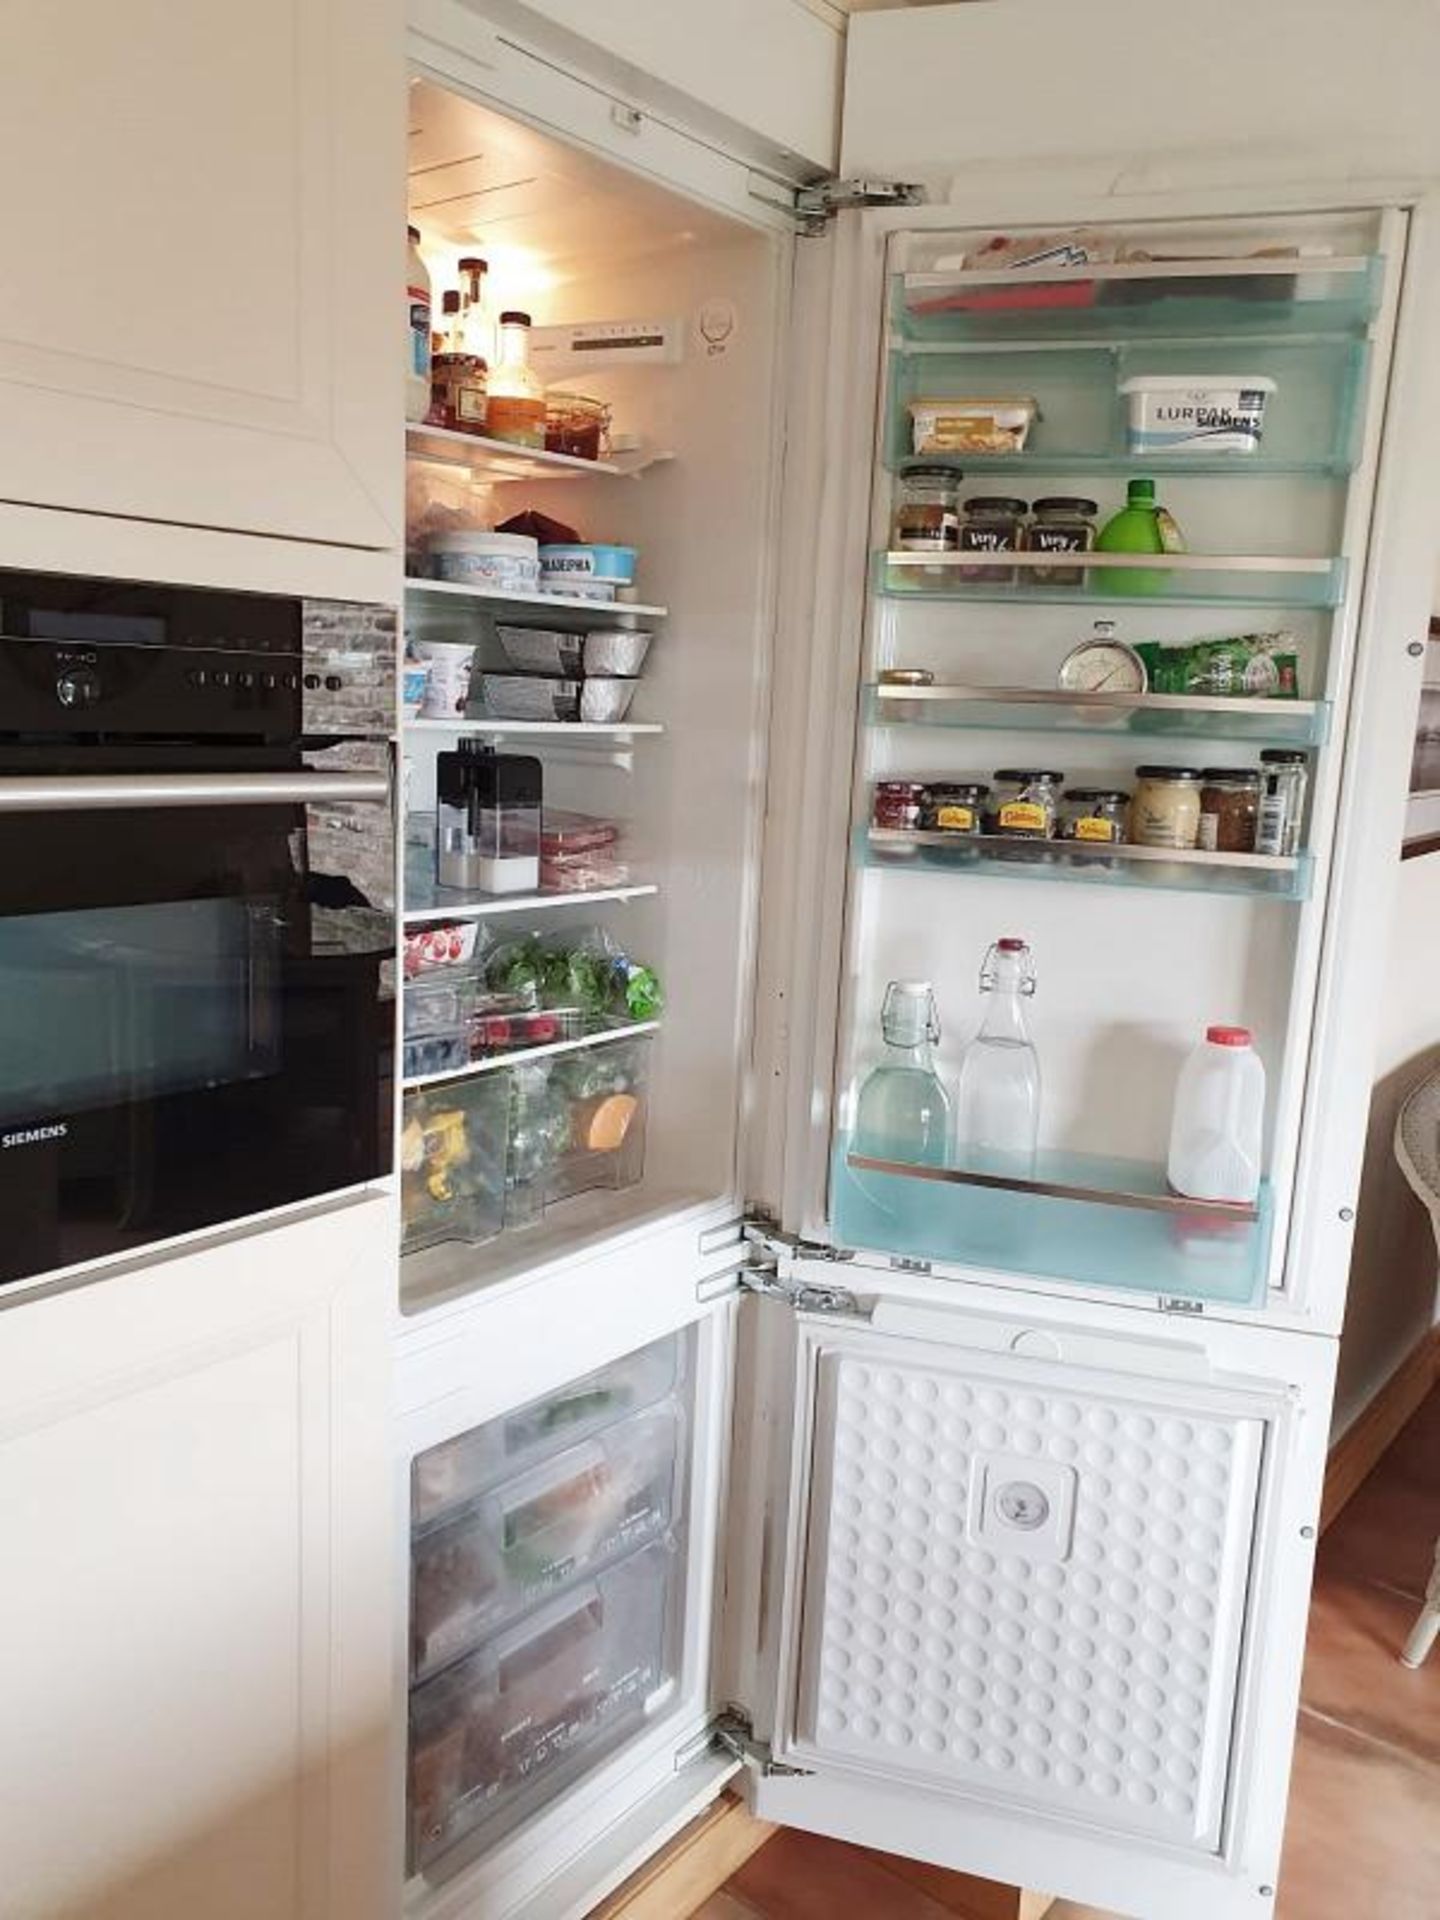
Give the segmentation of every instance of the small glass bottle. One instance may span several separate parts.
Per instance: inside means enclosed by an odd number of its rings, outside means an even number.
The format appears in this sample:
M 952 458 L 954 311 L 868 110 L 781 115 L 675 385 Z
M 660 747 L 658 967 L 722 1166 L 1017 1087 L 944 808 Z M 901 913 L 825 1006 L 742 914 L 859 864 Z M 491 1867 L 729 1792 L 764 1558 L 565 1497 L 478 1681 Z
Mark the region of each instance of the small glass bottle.
M 962 1059 L 957 1100 L 957 1153 L 959 1164 L 969 1169 L 1028 1177 L 1032 1176 L 1038 1136 L 1041 1085 L 1039 1059 L 1025 1022 L 1023 1000 L 1035 994 L 1036 982 L 1030 949 L 1024 940 L 1007 936 L 996 941 L 985 955 L 979 979 L 980 993 L 986 997 L 982 1020 Z
M 490 370 L 488 386 L 487 431 L 491 438 L 538 449 L 545 447 L 546 403 L 543 385 L 529 364 L 530 315 L 516 310 L 507 310 L 499 316 L 497 360 Z
M 455 350 L 472 355 L 483 361 L 488 371 L 495 359 L 495 331 L 486 291 L 487 261 L 477 257 L 466 257 L 457 263 L 460 276 L 458 338 Z
M 1308 779 L 1307 757 L 1303 752 L 1289 749 L 1265 749 L 1260 755 L 1263 786 L 1260 801 L 1254 851 L 1265 855 L 1291 857 L 1298 853 Z
M 941 1034 L 933 988 L 928 981 L 900 980 L 888 983 L 880 1022 L 888 1053 L 866 1078 L 858 1093 L 851 1151 L 871 1158 L 940 1167 L 947 1162 L 952 1104 L 935 1068 L 933 1050 Z
M 892 533 L 893 546 L 902 552 L 953 552 L 959 545 L 958 493 L 961 476 L 955 469 L 932 463 L 914 463 L 903 469 L 900 479 Z

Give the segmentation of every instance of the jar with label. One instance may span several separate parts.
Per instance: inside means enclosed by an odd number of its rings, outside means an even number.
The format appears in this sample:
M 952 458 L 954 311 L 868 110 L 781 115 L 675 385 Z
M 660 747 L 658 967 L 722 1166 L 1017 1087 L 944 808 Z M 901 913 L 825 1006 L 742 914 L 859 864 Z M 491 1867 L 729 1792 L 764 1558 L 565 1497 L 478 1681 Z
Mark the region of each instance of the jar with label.
M 1069 788 L 1064 791 L 1058 828 L 1058 838 L 1081 843 L 1106 844 L 1122 844 L 1127 838 L 1127 811 L 1131 797 L 1123 790 Z
M 899 780 L 888 780 L 875 783 L 872 800 L 872 822 L 875 828 L 885 830 L 914 830 L 920 827 L 927 789 L 922 783 Z
M 428 417 L 430 423 L 454 430 L 484 433 L 487 422 L 487 367 L 482 357 L 460 352 L 442 352 L 433 355 L 431 366 L 431 405 Z
M 1025 533 L 1025 550 L 1047 554 L 1089 553 L 1095 545 L 1097 502 L 1083 497 L 1055 496 L 1038 499 L 1034 503 L 1031 522 Z M 1037 585 L 1060 587 L 1076 587 L 1084 584 L 1087 570 L 1078 565 L 1027 569 L 1027 577 Z
M 1043 840 L 1055 835 L 1060 793 L 1064 779 L 1063 772 L 1038 769 L 1000 769 L 995 772 L 987 820 L 988 832 L 1005 837 Z
M 972 782 L 931 782 L 927 787 L 921 822 L 924 829 L 962 835 L 978 835 L 982 830 L 986 802 L 990 792 L 989 784 Z
M 963 554 L 998 555 L 1020 551 L 1023 543 L 1027 503 L 1022 499 L 1003 496 L 975 496 L 965 502 L 958 537 L 958 548 Z M 1009 585 L 1015 582 L 1016 570 L 1012 564 L 977 564 L 960 566 L 957 571 L 960 580 L 974 584 Z
M 1131 804 L 1130 836 L 1134 844 L 1183 850 L 1195 848 L 1199 829 L 1202 776 L 1198 769 L 1163 765 L 1142 765 L 1136 769 L 1137 783 Z
M 907 465 L 901 474 L 893 528 L 893 544 L 896 550 L 914 552 L 951 552 L 959 545 L 958 493 L 961 476 L 955 469 L 937 465 Z
M 1249 853 L 1254 852 L 1262 782 L 1261 774 L 1252 768 L 1205 768 L 1200 798 L 1201 810 L 1197 844 L 1202 850 L 1227 853 Z
M 1304 752 L 1286 749 L 1266 749 L 1260 754 L 1262 785 L 1255 844 L 1255 852 L 1272 856 L 1293 857 L 1298 853 L 1308 779 L 1308 763 Z

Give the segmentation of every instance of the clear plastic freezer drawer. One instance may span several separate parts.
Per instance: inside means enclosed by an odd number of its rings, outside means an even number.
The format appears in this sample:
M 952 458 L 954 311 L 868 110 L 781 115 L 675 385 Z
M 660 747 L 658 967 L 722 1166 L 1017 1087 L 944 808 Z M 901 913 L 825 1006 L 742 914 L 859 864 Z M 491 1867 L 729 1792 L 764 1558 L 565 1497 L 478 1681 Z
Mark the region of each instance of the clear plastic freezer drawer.
M 493 1822 L 513 1826 L 572 1777 L 629 1737 L 668 1696 L 675 1680 L 667 1644 L 674 1557 L 669 1546 L 657 1543 L 537 1609 L 411 1694 L 409 1773 L 409 1865 L 420 1872 L 462 1839 Z
M 507 1481 L 455 1515 L 425 1530 L 413 1544 L 412 1671 L 420 1680 L 472 1648 L 478 1640 L 558 1588 L 666 1535 L 676 1514 L 682 1419 L 673 1399 L 622 1422 Z
M 413 1524 L 417 1530 L 498 1484 L 669 1394 L 681 1377 L 681 1336 L 670 1334 L 505 1415 L 426 1450 L 415 1458 L 412 1474 Z

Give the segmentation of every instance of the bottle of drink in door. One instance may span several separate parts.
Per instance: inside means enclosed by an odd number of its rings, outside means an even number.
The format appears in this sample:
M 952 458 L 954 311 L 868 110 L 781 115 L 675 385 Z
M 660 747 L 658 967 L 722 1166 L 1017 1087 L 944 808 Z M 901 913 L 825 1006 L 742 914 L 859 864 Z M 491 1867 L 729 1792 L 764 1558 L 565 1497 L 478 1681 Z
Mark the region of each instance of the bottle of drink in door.
M 982 963 L 979 985 L 985 999 L 981 1023 L 962 1058 L 957 1101 L 957 1159 L 966 1169 L 1028 1177 L 1033 1173 L 1040 1109 L 1040 1070 L 1038 1056 L 1026 1025 L 1024 1003 L 1035 991 L 1036 982 L 1030 949 L 1023 939 L 1007 937 L 995 941 Z
M 948 1156 L 951 1126 L 951 1102 L 934 1064 L 934 1047 L 941 1033 L 932 985 L 927 981 L 901 980 L 888 983 L 880 1018 L 887 1054 L 859 1088 L 851 1151 L 868 1157 L 925 1165 L 945 1165 Z

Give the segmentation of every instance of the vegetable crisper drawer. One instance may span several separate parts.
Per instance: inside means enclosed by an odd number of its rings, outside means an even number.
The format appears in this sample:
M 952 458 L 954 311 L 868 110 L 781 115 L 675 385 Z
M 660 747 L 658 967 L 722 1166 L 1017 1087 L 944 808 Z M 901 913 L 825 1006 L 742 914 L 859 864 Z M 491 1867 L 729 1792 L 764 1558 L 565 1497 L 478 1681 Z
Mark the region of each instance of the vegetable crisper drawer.
M 490 1822 L 516 1823 L 572 1776 L 631 1735 L 668 1695 L 675 1679 L 667 1645 L 674 1558 L 669 1546 L 657 1543 L 543 1606 L 412 1694 L 410 1734 L 409 1869 L 421 1871 L 457 1842 Z
M 626 1420 L 505 1483 L 456 1516 L 423 1532 L 413 1548 L 412 1669 L 418 1679 L 431 1674 L 553 1590 L 665 1535 L 676 1512 L 681 1422 L 675 1402 L 668 1401 Z
M 515 1410 L 426 1450 L 415 1458 L 412 1475 L 413 1526 L 418 1529 L 473 1500 L 491 1488 L 670 1394 L 681 1377 L 681 1335 L 671 1335 L 629 1354 Z

